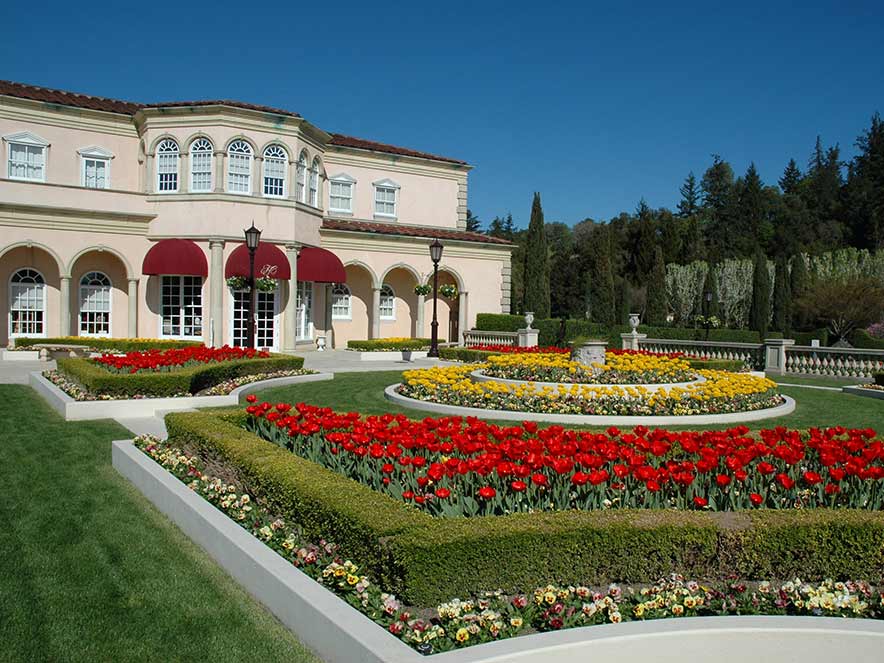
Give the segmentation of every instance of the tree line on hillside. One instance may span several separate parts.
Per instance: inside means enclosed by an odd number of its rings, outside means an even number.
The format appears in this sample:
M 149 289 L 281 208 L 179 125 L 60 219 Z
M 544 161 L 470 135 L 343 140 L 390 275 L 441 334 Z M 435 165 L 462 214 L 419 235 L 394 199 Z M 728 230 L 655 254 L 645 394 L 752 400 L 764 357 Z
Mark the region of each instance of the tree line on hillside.
M 472 213 L 468 213 L 468 229 L 513 241 L 511 300 L 513 314 L 532 310 L 537 317 L 585 317 L 600 323 L 622 324 L 631 310 L 641 311 L 646 322 L 659 323 L 672 316 L 666 275 L 671 266 L 705 262 L 710 280 L 727 261 L 751 261 L 751 279 L 769 292 L 767 301 L 753 302 L 753 328 L 773 323 L 773 301 L 794 295 L 782 289 L 799 255 L 814 256 L 850 247 L 872 253 L 884 249 L 884 121 L 875 113 L 868 128 L 857 139 L 858 154 L 846 164 L 841 160 L 839 146 L 825 146 L 819 137 L 804 168 L 791 158 L 776 184 L 764 183 L 753 164 L 738 178 L 729 163 L 716 154 L 700 179 L 690 172 L 679 190 L 681 198 L 675 211 L 664 208 L 653 209 L 642 198 L 633 214 L 624 212 L 606 222 L 588 218 L 571 227 L 563 223 L 544 223 L 540 195 L 535 192 L 528 229 L 517 229 L 510 214 L 494 218 L 485 229 Z M 777 273 L 782 286 L 776 290 Z M 707 283 L 704 294 L 715 284 Z

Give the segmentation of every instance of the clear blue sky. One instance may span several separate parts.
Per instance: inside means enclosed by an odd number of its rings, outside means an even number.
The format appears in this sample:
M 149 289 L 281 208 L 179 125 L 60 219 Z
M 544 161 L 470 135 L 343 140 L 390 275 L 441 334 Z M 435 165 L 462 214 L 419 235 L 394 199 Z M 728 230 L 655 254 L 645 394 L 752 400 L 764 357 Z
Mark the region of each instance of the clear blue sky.
M 632 211 L 643 195 L 652 207 L 676 205 L 678 187 L 690 169 L 699 176 L 718 152 L 741 174 L 753 159 L 766 182 L 775 182 L 790 156 L 805 164 L 817 134 L 852 156 L 854 140 L 876 110 L 884 112 L 884 2 L 784 3 L 678 3 L 627 3 L 403 2 L 179 2 L 174 3 L 6 3 L 2 11 L 6 28 L 0 47 L 0 78 L 137 101 L 231 98 L 295 110 L 324 129 L 462 158 L 476 166 L 471 176 L 470 206 L 486 224 L 495 215 L 511 211 L 518 225 L 526 225 L 533 191 L 541 191 L 546 219 L 574 223 L 586 217 L 606 219 L 624 210 Z

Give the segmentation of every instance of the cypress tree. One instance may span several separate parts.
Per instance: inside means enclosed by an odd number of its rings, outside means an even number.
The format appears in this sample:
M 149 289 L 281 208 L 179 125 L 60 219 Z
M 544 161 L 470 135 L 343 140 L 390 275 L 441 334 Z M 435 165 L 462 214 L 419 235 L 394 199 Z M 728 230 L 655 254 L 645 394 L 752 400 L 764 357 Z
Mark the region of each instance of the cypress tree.
M 706 317 L 720 317 L 720 311 L 718 289 L 716 269 L 716 265 L 710 262 L 708 266 L 703 288 L 701 307 L 702 315 Z M 707 302 L 706 295 L 711 295 Z
M 785 334 L 791 330 L 791 308 L 790 280 L 787 259 L 781 254 L 776 261 L 775 276 L 773 296 L 773 314 L 772 325 L 774 330 L 782 332 Z
M 759 248 L 755 253 L 753 276 L 753 287 L 749 320 L 750 329 L 758 331 L 762 339 L 766 336 L 769 324 L 770 308 L 770 278 L 767 265 L 767 260 L 763 251 Z
M 593 235 L 592 268 L 590 277 L 592 319 L 596 322 L 611 327 L 615 321 L 615 298 L 613 272 L 610 257 L 610 232 L 608 228 L 599 228 Z
M 549 318 L 550 313 L 550 303 L 549 262 L 548 249 L 542 207 L 539 193 L 535 192 L 532 207 L 531 215 L 526 238 L 525 271 L 524 277 L 525 289 L 524 307 L 526 311 L 532 311 L 537 319 Z
M 624 277 L 619 280 L 619 294 L 617 303 L 618 307 L 616 324 L 627 324 L 632 304 L 631 299 L 631 291 L 628 279 Z
M 658 245 L 654 253 L 654 259 L 647 286 L 647 306 L 646 317 L 649 325 L 660 326 L 665 325 L 667 311 L 666 280 L 665 267 L 662 250 Z
M 791 258 L 790 289 L 791 298 L 793 301 L 799 299 L 807 293 L 810 285 L 810 279 L 803 255 L 798 253 Z M 796 307 L 792 312 L 792 328 L 802 330 L 808 326 L 808 322 L 806 314 L 800 309 Z

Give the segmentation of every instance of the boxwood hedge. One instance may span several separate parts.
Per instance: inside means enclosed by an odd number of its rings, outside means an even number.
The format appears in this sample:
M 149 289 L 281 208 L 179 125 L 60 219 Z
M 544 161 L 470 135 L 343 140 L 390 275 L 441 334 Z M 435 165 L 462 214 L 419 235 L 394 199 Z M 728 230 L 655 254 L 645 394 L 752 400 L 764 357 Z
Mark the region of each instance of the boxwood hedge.
M 351 340 L 347 342 L 347 348 L 351 350 L 366 351 L 372 351 L 425 350 L 429 348 L 431 341 L 429 338 L 414 338 L 401 340 L 385 339 L 380 339 L 358 340 Z M 443 342 L 440 338 L 439 342 Z
M 20 337 L 15 339 L 15 348 L 27 348 L 36 345 L 72 345 L 92 348 L 98 351 L 113 351 L 120 352 L 143 351 L 154 349 L 171 349 L 204 345 L 199 341 L 192 341 L 156 339 L 107 338 L 93 337 L 52 337 L 48 338 Z
M 111 395 L 115 397 L 128 397 L 139 395 L 160 397 L 186 393 L 195 393 L 230 379 L 247 375 L 255 375 L 303 368 L 303 357 L 275 355 L 269 358 L 237 360 L 203 364 L 162 372 L 145 372 L 133 374 L 112 372 L 91 360 L 80 358 L 64 358 L 57 361 L 58 369 L 93 393 Z
M 266 499 L 271 506 L 290 521 L 301 523 L 308 535 L 333 540 L 383 586 L 414 605 L 431 606 L 454 597 L 473 595 L 485 590 L 526 591 L 549 582 L 566 584 L 622 582 L 651 582 L 674 571 L 698 578 L 723 578 L 850 577 L 876 581 L 884 578 L 884 513 L 848 510 L 759 511 L 723 513 L 661 510 L 632 510 L 549 512 L 473 518 L 435 518 L 299 457 L 240 428 L 242 415 L 226 410 L 224 419 L 209 413 L 172 413 L 166 419 L 170 437 L 211 457 L 219 457 L 237 473 L 250 492 Z

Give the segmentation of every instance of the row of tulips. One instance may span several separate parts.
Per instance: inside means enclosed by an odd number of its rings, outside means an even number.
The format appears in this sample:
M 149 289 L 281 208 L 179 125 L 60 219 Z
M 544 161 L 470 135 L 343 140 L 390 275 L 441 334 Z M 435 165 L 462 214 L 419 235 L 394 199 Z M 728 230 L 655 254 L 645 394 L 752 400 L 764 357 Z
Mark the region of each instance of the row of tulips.
M 249 348 L 225 346 L 219 347 L 196 346 L 163 350 L 153 349 L 142 352 L 129 352 L 124 355 L 112 354 L 105 354 L 93 360 L 111 372 L 135 374 L 141 372 L 156 372 L 173 370 L 194 365 L 248 359 L 270 357 L 270 353 Z
M 676 432 L 639 426 L 628 432 L 612 428 L 603 433 L 565 429 L 560 426 L 539 427 L 533 422 L 503 427 L 473 418 L 448 417 L 413 421 L 402 415 L 362 416 L 304 404 L 257 402 L 255 396 L 248 396 L 246 428 L 300 456 L 438 516 L 466 516 L 545 510 L 633 508 L 663 508 L 728 510 L 759 508 L 842 507 L 877 509 L 884 507 L 884 441 L 871 429 L 828 428 L 799 431 L 780 427 L 751 434 L 744 425 L 720 431 Z
M 318 544 L 306 541 L 296 525 L 273 516 L 259 500 L 242 491 L 242 487 L 204 473 L 201 461 L 167 442 L 146 435 L 135 440 L 141 450 L 281 556 L 420 653 L 431 654 L 539 631 L 550 631 L 597 624 L 694 616 L 765 614 L 884 618 L 884 599 L 879 589 L 861 581 L 805 583 L 798 579 L 779 584 L 734 582 L 699 583 L 674 574 L 650 586 L 637 587 L 613 585 L 597 589 L 584 586 L 543 586 L 525 594 L 508 595 L 496 590 L 468 600 L 454 598 L 417 617 L 392 594 L 384 592 L 333 544 L 321 540 Z
M 469 349 L 487 352 L 493 352 L 503 354 L 533 354 L 537 353 L 550 354 L 570 354 L 570 348 L 566 348 L 554 346 L 529 346 L 523 347 L 498 344 L 474 344 L 468 346 Z

